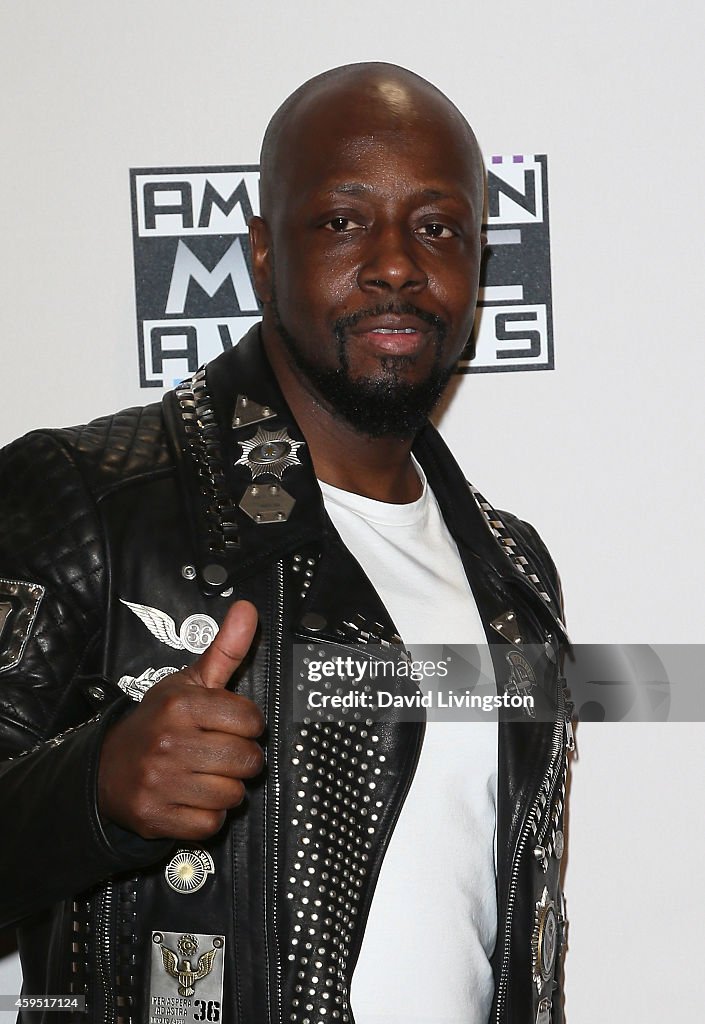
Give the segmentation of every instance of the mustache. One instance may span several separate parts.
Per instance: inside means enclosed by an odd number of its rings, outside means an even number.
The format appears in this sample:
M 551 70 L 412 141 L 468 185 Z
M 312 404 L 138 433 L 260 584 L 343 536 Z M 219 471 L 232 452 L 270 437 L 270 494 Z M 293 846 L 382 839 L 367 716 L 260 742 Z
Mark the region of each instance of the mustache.
M 377 317 L 385 315 L 413 316 L 435 328 L 441 342 L 447 333 L 446 321 L 440 316 L 421 309 L 410 303 L 391 302 L 364 309 L 358 310 L 352 314 L 338 318 L 334 323 L 334 331 L 339 343 L 343 343 L 345 331 L 356 326 L 360 322 L 368 318 Z

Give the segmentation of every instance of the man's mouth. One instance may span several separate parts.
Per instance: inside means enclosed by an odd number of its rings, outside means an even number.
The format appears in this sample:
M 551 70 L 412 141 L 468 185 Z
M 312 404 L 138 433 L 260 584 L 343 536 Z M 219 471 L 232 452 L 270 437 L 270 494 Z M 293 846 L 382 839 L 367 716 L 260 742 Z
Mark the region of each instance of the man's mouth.
M 382 316 L 365 317 L 350 328 L 349 336 L 377 356 L 387 357 L 394 356 L 413 357 L 420 353 L 428 344 L 435 335 L 434 327 L 416 316 L 387 314 Z
M 349 343 L 375 360 L 401 359 L 414 360 L 430 348 L 434 353 L 438 353 L 446 332 L 444 323 L 440 316 L 426 312 L 406 302 L 358 311 L 337 321 L 335 328 L 340 347 L 341 364 L 346 367 L 351 354 L 347 350 Z
M 380 334 L 411 334 L 416 333 L 415 328 L 405 328 L 401 329 L 389 328 L 375 328 L 371 333 Z

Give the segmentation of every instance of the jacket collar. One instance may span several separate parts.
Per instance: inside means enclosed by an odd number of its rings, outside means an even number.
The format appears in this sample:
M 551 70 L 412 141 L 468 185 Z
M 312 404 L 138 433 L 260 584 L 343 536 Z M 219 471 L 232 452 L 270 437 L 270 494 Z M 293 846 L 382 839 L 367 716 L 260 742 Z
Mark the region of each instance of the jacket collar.
M 275 560 L 310 550 L 312 544 L 320 549 L 317 570 L 302 606 L 302 617 L 309 613 L 332 624 L 348 620 L 373 601 L 372 621 L 388 635 L 396 633 L 393 623 L 361 567 L 344 546 L 325 511 L 323 500 L 305 439 L 291 413 L 264 352 L 258 324 L 233 348 L 207 365 L 204 381 L 214 415 L 210 441 L 222 466 L 222 485 L 233 508 L 231 517 L 240 539 L 237 547 L 213 552 L 205 526 L 214 509 L 204 507 L 199 466 L 183 454 L 193 447 L 194 440 L 185 433 L 181 410 L 173 392 L 164 399 L 166 422 L 187 508 L 201 508 L 201 515 L 192 516 L 191 535 L 200 570 L 216 564 L 224 569 L 229 587 L 269 566 Z M 491 644 L 503 641 L 490 624 L 519 602 L 528 603 L 546 626 L 556 631 L 558 620 L 494 538 L 457 463 L 434 427 L 429 422 L 417 438 L 413 450 L 428 479 L 461 556 Z M 243 441 L 250 440 L 260 428 L 269 433 L 282 430 L 287 438 L 300 443 L 295 455 L 299 462 L 284 471 L 281 485 L 295 502 L 287 521 L 256 524 L 239 506 L 253 480 L 250 466 L 241 463 Z M 241 395 L 268 411 L 268 419 L 243 425 L 232 425 Z M 347 559 L 343 586 L 340 558 Z M 214 589 L 205 581 L 203 590 L 213 593 Z
M 429 423 L 416 440 L 413 450 L 439 503 L 446 524 L 456 542 L 485 626 L 489 644 L 503 643 L 508 637 L 490 626 L 495 620 L 512 611 L 517 604 L 531 608 L 532 617 L 547 631 L 565 637 L 564 627 L 556 611 L 541 598 L 537 589 L 517 567 L 493 534 L 460 468 L 437 430 Z

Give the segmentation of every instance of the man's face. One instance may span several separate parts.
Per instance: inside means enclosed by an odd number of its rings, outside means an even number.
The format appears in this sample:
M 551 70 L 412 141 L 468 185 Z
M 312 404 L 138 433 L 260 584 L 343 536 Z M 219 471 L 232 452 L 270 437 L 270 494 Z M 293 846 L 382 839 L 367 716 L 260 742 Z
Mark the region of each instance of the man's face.
M 439 396 L 470 334 L 474 315 L 481 253 L 477 173 L 466 142 L 454 121 L 411 115 L 392 124 L 384 111 L 330 107 L 300 134 L 267 225 L 253 230 L 253 252 L 258 289 L 265 306 L 265 326 L 270 344 L 281 346 L 304 387 L 363 433 L 409 435 L 417 430 Z

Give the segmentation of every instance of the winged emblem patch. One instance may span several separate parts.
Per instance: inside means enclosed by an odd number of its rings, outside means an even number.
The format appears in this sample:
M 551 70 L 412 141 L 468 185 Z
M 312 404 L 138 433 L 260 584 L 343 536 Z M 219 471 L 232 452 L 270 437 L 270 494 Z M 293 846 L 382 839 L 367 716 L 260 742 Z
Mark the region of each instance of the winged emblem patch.
M 177 633 L 176 621 L 167 613 L 156 608 L 131 602 L 121 598 L 121 603 L 131 610 L 145 625 L 148 629 L 159 641 L 176 650 L 186 650 L 194 654 L 201 654 L 206 650 L 219 630 L 217 622 L 210 616 L 203 613 L 195 613 L 186 618 Z

